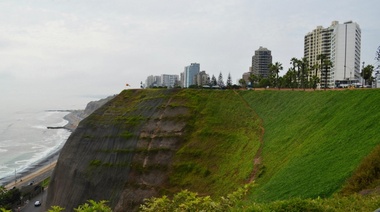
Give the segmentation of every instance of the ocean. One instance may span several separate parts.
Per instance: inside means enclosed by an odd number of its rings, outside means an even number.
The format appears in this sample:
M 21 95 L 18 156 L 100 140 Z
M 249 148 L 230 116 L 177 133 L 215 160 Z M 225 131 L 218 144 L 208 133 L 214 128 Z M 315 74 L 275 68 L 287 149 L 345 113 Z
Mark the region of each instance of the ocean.
M 9 180 L 10 176 L 12 179 L 20 177 L 22 173 L 34 168 L 40 164 L 42 160 L 46 161 L 49 157 L 52 163 L 57 157 L 57 152 L 60 150 L 71 133 L 70 131 L 63 129 L 47 129 L 48 126 L 63 126 L 68 122 L 62 118 L 69 113 L 68 112 L 64 112 L 41 110 L 19 110 L 11 112 L 8 109 L 8 113 L 0 113 L 0 185 L 2 185 Z
M 0 186 L 12 181 L 16 178 L 20 180 L 22 175 L 32 171 L 57 160 L 59 151 L 70 136 L 71 132 L 65 129 L 47 129 L 47 127 L 52 127 L 63 126 L 68 122 L 63 118 L 69 112 L 58 112 L 64 110 L 77 110 L 85 109 L 88 102 L 98 100 L 105 97 L 101 95 L 97 96 L 91 95 L 82 96 L 66 94 L 68 95 L 50 95 L 33 92 L 17 95 L 17 93 L 9 94 L 3 91 L 0 95 L 1 102 L 0 107 Z

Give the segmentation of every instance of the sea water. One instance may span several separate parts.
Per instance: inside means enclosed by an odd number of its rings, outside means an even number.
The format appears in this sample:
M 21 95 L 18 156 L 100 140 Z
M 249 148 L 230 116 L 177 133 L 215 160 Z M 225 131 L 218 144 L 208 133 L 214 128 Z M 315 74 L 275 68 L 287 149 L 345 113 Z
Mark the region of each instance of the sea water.
M 71 132 L 65 129 L 49 129 L 46 127 L 58 127 L 63 126 L 68 122 L 62 118 L 69 113 L 66 112 L 39 110 L 20 110 L 14 111 L 10 110 L 6 110 L 0 113 L 0 185 L 7 181 L 10 176 L 18 178 L 25 170 L 31 169 L 44 161 L 46 163 L 49 156 L 57 154 L 71 133 Z M 51 158 L 48 160 L 52 160 L 55 158 Z

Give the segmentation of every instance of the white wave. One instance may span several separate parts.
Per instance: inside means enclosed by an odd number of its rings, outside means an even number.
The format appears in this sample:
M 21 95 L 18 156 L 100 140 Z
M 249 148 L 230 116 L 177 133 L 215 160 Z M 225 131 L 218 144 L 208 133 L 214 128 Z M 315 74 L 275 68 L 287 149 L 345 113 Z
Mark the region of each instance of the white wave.
M 6 149 L 0 149 L 0 153 L 3 153 L 9 151 Z M 1 167 L 1 166 L 0 165 L 0 167 Z
M 33 126 L 32 127 L 32 128 L 39 129 L 47 129 L 47 126 L 39 125 L 35 125 Z

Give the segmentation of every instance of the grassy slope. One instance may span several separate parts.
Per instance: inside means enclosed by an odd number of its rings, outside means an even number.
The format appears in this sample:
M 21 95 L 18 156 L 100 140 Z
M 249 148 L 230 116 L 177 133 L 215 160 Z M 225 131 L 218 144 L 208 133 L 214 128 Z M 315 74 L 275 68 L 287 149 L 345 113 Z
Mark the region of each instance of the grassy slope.
M 261 177 L 257 181 L 258 185 L 251 195 L 253 199 L 261 201 L 268 201 L 284 199 L 291 197 L 313 198 L 318 196 L 325 197 L 329 196 L 340 189 L 345 180 L 350 176 L 359 163 L 380 141 L 376 135 L 379 127 L 380 113 L 376 108 L 377 104 L 380 100 L 380 92 L 376 90 L 348 90 L 344 91 L 320 91 L 314 92 L 292 91 L 241 91 L 240 93 L 256 111 L 263 120 L 266 133 L 264 137 L 263 161 L 265 168 Z
M 184 188 L 196 191 L 200 194 L 224 195 L 235 190 L 248 180 L 253 168 L 253 158 L 259 146 L 259 127 L 260 122 L 255 114 L 248 112 L 249 108 L 242 100 L 241 97 L 231 90 L 221 91 L 182 89 L 177 95 L 176 100 L 181 96 L 184 100 L 183 104 L 192 109 L 193 119 L 189 121 L 189 133 L 186 142 L 175 156 L 173 173 L 170 179 L 171 183 L 174 188 Z

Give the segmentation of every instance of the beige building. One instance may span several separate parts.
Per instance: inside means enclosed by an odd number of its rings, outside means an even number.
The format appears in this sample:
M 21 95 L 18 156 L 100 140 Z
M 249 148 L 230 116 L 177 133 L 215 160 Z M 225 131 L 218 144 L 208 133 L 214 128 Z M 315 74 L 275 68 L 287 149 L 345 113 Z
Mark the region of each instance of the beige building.
M 196 82 L 198 86 L 208 85 L 209 83 L 209 76 L 204 70 L 200 72 L 196 75 Z
M 320 69 L 318 70 L 317 75 L 320 79 L 320 87 L 325 87 L 326 86 L 330 88 L 337 87 L 343 83 L 350 83 L 360 81 L 360 59 L 361 37 L 361 31 L 359 26 L 357 23 L 350 21 L 341 24 L 337 21 L 333 21 L 330 27 L 324 28 L 320 26 L 307 34 L 304 39 L 304 56 L 309 62 L 310 66 L 320 65 L 320 61 L 317 59 L 319 55 L 324 54 L 328 60 L 332 61 L 332 66 L 327 73 L 327 83 L 326 80 L 325 72 L 321 73 Z M 312 74 L 315 74 L 314 69 Z

